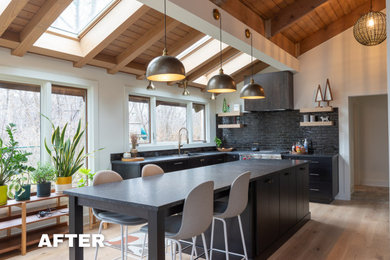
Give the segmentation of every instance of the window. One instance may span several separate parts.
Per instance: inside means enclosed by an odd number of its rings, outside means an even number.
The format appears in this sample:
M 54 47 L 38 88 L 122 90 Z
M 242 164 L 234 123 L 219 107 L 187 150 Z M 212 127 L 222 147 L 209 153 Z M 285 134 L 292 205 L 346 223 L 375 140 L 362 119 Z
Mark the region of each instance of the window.
M 50 28 L 70 34 L 76 36 L 80 35 L 87 27 L 97 19 L 100 15 L 117 1 L 115 0 L 74 0 L 62 13 L 50 27 Z
M 172 142 L 178 140 L 178 133 L 181 128 L 186 127 L 187 121 L 186 115 L 187 113 L 187 105 L 179 103 L 162 101 L 156 100 L 156 142 Z
M 0 82 L 0 137 L 6 142 L 8 142 L 8 136 L 6 130 L 6 126 L 10 123 L 16 124 L 16 131 L 15 138 L 19 143 L 19 148 L 33 154 L 29 156 L 28 164 L 34 167 L 36 166 L 40 159 L 40 86 L 30 86 L 15 84 Z
M 193 135 L 193 141 L 196 142 L 206 142 L 206 128 L 205 124 L 206 120 L 205 115 L 205 106 L 206 105 L 193 103 L 192 110 L 192 115 Z
M 146 97 L 134 96 L 129 96 L 128 108 L 129 114 L 129 131 L 130 135 L 135 134 L 139 135 L 139 143 L 150 143 L 150 98 Z

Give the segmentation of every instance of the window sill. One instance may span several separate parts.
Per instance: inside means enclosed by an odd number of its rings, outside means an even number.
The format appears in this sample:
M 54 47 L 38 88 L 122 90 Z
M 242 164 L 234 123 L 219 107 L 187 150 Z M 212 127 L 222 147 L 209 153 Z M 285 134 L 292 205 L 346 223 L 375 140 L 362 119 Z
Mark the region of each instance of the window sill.
M 176 143 L 177 144 L 170 143 L 172 144 L 146 144 L 138 146 L 137 150 L 140 152 L 156 151 L 167 150 L 178 149 L 178 144 Z M 181 149 L 192 148 L 211 147 L 215 146 L 215 144 L 213 143 L 192 143 L 190 144 L 184 144 L 181 148 Z

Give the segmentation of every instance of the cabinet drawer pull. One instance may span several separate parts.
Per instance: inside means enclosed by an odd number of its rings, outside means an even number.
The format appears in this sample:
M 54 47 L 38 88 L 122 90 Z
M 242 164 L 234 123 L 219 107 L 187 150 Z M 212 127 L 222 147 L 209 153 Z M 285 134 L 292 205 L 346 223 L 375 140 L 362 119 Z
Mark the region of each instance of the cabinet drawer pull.
M 180 165 L 184 163 L 182 162 L 178 162 L 174 163 L 174 165 Z
M 274 182 L 273 179 L 268 179 L 264 181 L 264 183 L 271 184 Z
M 312 161 L 311 159 L 310 163 L 317 164 L 321 163 L 318 161 Z
M 204 162 L 206 160 L 204 159 L 200 159 L 200 162 Z
M 289 174 L 289 172 L 284 173 L 285 176 L 288 176 Z
M 320 174 L 312 173 L 308 174 L 311 176 L 320 176 Z
M 306 168 L 304 167 L 300 167 L 299 170 L 306 170 Z
M 311 188 L 310 187 L 310 191 L 314 191 L 319 192 L 320 190 L 321 189 Z

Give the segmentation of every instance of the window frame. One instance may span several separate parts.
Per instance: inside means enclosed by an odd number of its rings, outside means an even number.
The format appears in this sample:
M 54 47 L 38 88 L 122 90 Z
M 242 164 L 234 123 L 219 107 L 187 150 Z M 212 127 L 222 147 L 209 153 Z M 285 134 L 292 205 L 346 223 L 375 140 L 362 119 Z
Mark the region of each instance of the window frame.
M 148 110 L 149 117 L 148 115 L 149 121 L 149 125 L 148 129 L 149 137 L 149 141 L 146 143 L 141 143 L 144 144 L 150 144 L 152 143 L 152 139 L 151 122 L 151 99 L 150 97 L 134 94 L 130 94 L 129 96 L 128 94 L 127 107 L 127 112 L 128 110 L 128 102 L 130 102 L 130 96 L 131 96 L 148 99 L 148 106 L 149 112 Z M 129 127 L 129 115 L 128 113 L 127 120 L 127 127 Z M 130 140 L 130 132 L 128 129 L 129 135 L 127 140 Z
M 177 141 L 171 142 L 156 142 L 156 104 L 157 100 L 178 103 L 186 104 L 186 116 L 187 114 L 186 127 L 188 130 L 189 140 L 189 144 L 184 144 L 184 148 L 189 148 L 204 147 L 212 145 L 211 142 L 211 130 L 210 128 L 212 124 L 210 120 L 210 104 L 208 100 L 194 97 L 179 97 L 175 95 L 174 96 L 168 93 L 153 93 L 152 96 L 148 90 L 136 90 L 126 87 L 124 92 L 124 98 L 126 101 L 124 107 L 124 122 L 126 122 L 124 134 L 125 136 L 124 140 L 128 140 L 124 145 L 124 151 L 129 150 L 130 144 L 129 140 L 128 115 L 128 104 L 129 96 L 131 95 L 150 98 L 150 132 L 151 142 L 147 144 L 139 144 L 138 151 L 166 150 L 169 149 L 177 149 Z M 192 111 L 193 103 L 205 105 L 205 134 L 206 142 L 193 142 L 193 133 Z

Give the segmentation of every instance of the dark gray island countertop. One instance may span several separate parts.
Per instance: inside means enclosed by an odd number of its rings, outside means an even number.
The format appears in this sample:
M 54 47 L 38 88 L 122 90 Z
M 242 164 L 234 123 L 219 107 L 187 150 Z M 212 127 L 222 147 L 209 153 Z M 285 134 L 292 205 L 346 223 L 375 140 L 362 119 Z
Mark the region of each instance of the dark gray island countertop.
M 220 164 L 172 172 L 159 176 L 154 176 L 142 178 L 127 179 L 119 183 L 106 184 L 93 187 L 85 187 L 67 190 L 65 193 L 71 196 L 88 198 L 93 197 L 94 199 L 112 201 L 125 205 L 128 204 L 150 207 L 170 207 L 174 204 L 178 203 L 182 203 L 186 196 L 193 188 L 202 183 L 208 181 L 214 181 L 214 190 L 217 191 L 229 188 L 235 178 L 245 171 L 251 171 L 251 181 L 255 180 L 265 175 L 307 163 L 306 161 L 292 160 L 244 160 Z

